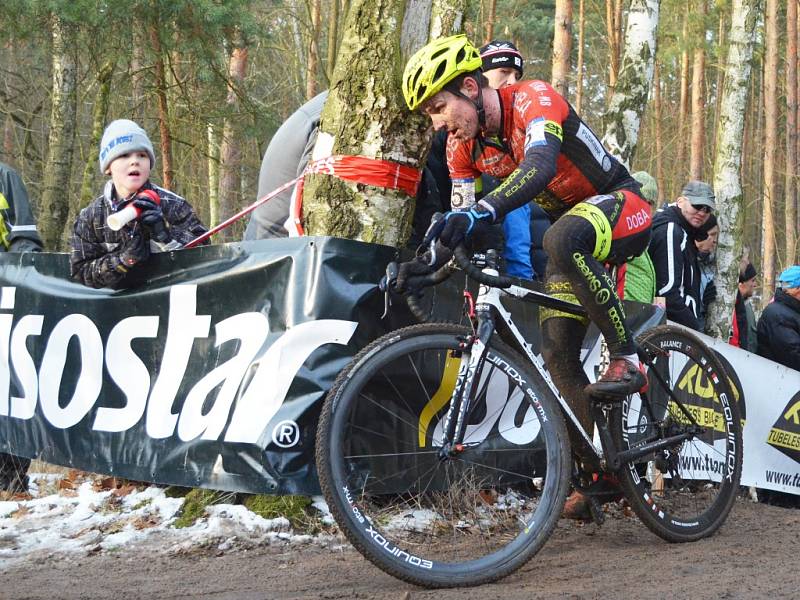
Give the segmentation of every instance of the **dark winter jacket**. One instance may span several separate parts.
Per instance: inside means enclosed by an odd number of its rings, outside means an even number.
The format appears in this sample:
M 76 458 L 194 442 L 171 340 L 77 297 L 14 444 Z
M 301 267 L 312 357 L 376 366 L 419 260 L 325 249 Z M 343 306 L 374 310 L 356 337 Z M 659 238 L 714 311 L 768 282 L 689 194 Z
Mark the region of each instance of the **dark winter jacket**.
M 22 252 L 42 250 L 42 243 L 37 230 L 26 189 L 19 175 L 9 166 L 0 161 L 0 251 Z
M 76 280 L 90 287 L 117 287 L 123 283 L 127 274 L 122 262 L 121 253 L 126 242 L 135 236 L 146 235 L 138 221 L 132 221 L 117 231 L 110 230 L 106 222 L 109 214 L 117 210 L 118 199 L 112 182 L 108 181 L 104 189 L 104 193 L 81 211 L 75 222 L 71 239 L 71 276 Z M 147 182 L 142 188 L 155 190 L 160 198 L 160 204 L 171 239 L 182 246 L 207 231 L 188 202 L 174 193 Z M 151 244 L 151 252 L 157 250 Z
M 698 254 L 695 242 L 696 229 L 690 226 L 682 215 L 678 206 L 673 204 L 657 211 L 653 219 L 651 240 L 648 251 L 653 263 L 656 277 L 656 295 L 666 297 L 667 318 L 695 330 L 700 330 L 699 320 L 701 300 L 700 289 L 701 274 L 698 262 Z
M 800 371 L 800 301 L 794 298 L 779 288 L 775 294 L 774 301 L 765 308 L 758 322 L 757 328 L 758 346 L 758 354 L 793 369 Z

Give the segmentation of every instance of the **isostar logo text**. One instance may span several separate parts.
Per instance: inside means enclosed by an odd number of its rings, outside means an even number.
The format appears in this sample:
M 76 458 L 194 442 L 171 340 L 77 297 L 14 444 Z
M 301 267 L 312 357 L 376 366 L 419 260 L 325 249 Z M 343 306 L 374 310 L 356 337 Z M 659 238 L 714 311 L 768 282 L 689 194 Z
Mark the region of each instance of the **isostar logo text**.
M 13 315 L 15 287 L 3 287 L 0 307 L 0 416 L 26 420 L 33 418 L 38 406 L 45 420 L 58 429 L 70 429 L 96 408 L 91 426 L 94 431 L 124 432 L 144 420 L 146 435 L 157 440 L 177 435 L 181 441 L 220 439 L 224 431 L 224 442 L 260 443 L 271 438 L 273 432 L 264 430 L 278 411 L 295 376 L 310 354 L 324 344 L 348 344 L 358 323 L 340 320 L 321 320 L 299 323 L 276 336 L 271 333 L 267 316 L 260 312 L 245 312 L 214 322 L 212 315 L 197 315 L 197 285 L 179 285 L 171 287 L 163 351 L 156 354 L 154 341 L 159 337 L 159 315 L 132 315 L 117 321 L 104 340 L 95 324 L 86 314 L 68 314 L 54 324 L 44 344 L 45 348 L 37 365 L 28 347 L 30 338 L 41 336 L 47 322 L 44 314 Z M 209 338 L 213 322 L 213 348 L 235 348 L 235 354 L 211 368 L 196 382 L 184 381 L 188 367 L 197 354 L 195 340 Z M 113 383 L 127 400 L 124 406 L 102 406 L 102 395 Z M 158 362 L 148 368 L 142 356 Z M 191 386 L 186 394 L 179 398 L 179 390 Z M 12 380 L 18 395 L 11 395 Z

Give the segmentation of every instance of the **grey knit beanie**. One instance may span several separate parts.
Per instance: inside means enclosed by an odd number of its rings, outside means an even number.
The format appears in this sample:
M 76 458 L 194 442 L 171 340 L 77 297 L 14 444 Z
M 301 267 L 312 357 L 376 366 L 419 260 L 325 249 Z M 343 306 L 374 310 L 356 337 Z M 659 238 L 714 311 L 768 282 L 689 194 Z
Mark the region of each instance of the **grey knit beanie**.
M 107 168 L 114 159 L 122 155 L 137 151 L 146 151 L 150 158 L 150 164 L 151 170 L 155 163 L 155 156 L 152 144 L 146 132 L 132 120 L 120 119 L 112 122 L 106 127 L 100 144 L 99 163 L 101 173 L 105 174 Z

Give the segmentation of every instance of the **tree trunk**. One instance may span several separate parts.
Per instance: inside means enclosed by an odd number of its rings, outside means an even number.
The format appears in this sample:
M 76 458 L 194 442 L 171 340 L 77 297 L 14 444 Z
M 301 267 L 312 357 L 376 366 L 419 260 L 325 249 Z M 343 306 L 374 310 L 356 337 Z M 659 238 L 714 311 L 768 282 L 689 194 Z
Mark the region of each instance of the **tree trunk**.
M 328 27 L 327 50 L 326 76 L 329 84 L 332 79 L 335 67 L 338 48 L 338 44 L 339 0 L 330 0 L 330 11 Z
M 76 34 L 74 27 L 53 13 L 50 24 L 52 40 L 52 97 L 47 154 L 44 167 L 39 230 L 46 250 L 55 251 L 63 249 L 62 235 L 69 211 L 70 180 L 75 132 L 77 101 L 77 60 L 75 40 Z
M 316 79 L 317 75 L 318 59 L 318 41 L 320 25 L 320 0 L 310 0 L 310 22 L 311 27 L 309 36 L 308 51 L 308 59 L 306 65 L 306 101 L 312 99 L 317 93 L 317 83 Z
M 208 225 L 213 226 L 220 222 L 219 217 L 219 191 L 220 169 L 220 145 L 218 132 L 218 128 L 210 121 L 207 126 L 207 160 L 208 182 Z
M 65 223 L 64 238 L 68 239 L 71 233 L 74 222 L 82 207 L 87 205 L 95 198 L 96 191 L 93 186 L 98 171 L 99 147 L 107 118 L 111 92 L 111 83 L 115 65 L 114 60 L 108 60 L 101 67 L 97 75 L 97 88 L 93 109 L 92 130 L 81 183 L 80 194 L 69 202 L 69 213 Z
M 579 17 L 578 40 L 578 48 L 576 74 L 576 84 L 575 107 L 578 114 L 581 114 L 583 91 L 584 50 L 585 38 L 585 0 L 579 0 Z
M 486 24 L 485 43 L 491 42 L 494 38 L 494 29 L 496 18 L 496 8 L 497 0 L 488 0 L 485 20 Z
M 463 19 L 467 6 L 467 0 L 433 0 L 431 4 L 430 39 L 448 36 L 454 33 L 463 29 Z
M 785 187 L 785 266 L 796 264 L 797 248 L 796 244 L 797 236 L 797 121 L 797 57 L 797 25 L 798 11 L 797 0 L 789 0 L 787 6 L 786 87 L 786 164 Z
M 771 297 L 774 289 L 774 278 L 776 239 L 774 209 L 777 189 L 776 164 L 775 152 L 777 141 L 778 114 L 777 109 L 777 88 L 779 43 L 778 36 L 778 0 L 766 0 L 766 35 L 764 85 L 765 104 L 764 145 L 764 170 L 762 231 L 763 241 L 762 270 L 762 301 L 766 304 Z
M 220 155 L 219 217 L 222 222 L 241 210 L 241 159 L 242 155 L 239 118 L 238 114 L 240 107 L 238 90 L 243 87 L 247 64 L 248 50 L 238 31 L 234 37 L 232 50 L 229 62 L 229 84 L 226 102 L 227 115 L 224 121 L 222 141 Z M 239 228 L 229 227 L 221 231 L 223 241 L 231 241 L 241 238 Z
M 662 104 L 661 95 L 660 64 L 656 59 L 654 66 L 654 85 L 653 83 L 654 97 L 655 144 L 656 152 L 656 179 L 658 191 L 657 206 L 663 205 L 665 197 L 665 182 L 663 148 Z
M 144 40 L 139 34 L 131 41 L 132 47 L 132 52 L 130 65 L 132 108 L 130 118 L 142 126 L 145 113 L 146 104 L 145 97 L 145 75 Z M 133 26 L 137 32 L 143 31 L 142 24 L 140 20 L 135 20 Z
M 572 34 L 572 17 L 573 7 L 572 0 L 556 0 L 555 9 L 554 32 L 551 84 L 566 99 L 569 95 L 569 83 Z
M 659 0 L 631 0 L 625 36 L 624 51 L 619 76 L 615 90 L 605 114 L 605 132 L 602 143 L 627 167 L 632 163 L 636 149 L 641 119 L 646 107 L 653 76 L 653 67 L 656 50 L 656 34 L 659 17 Z
M 402 26 L 402 30 L 400 42 L 401 48 L 401 55 L 407 58 L 411 55 L 429 40 L 431 29 L 431 16 L 433 8 L 433 0 L 408 0 L 405 7 L 405 14 Z
M 753 32 L 760 9 L 761 0 L 733 0 L 728 50 L 725 66 L 726 72 L 724 83 L 714 167 L 714 186 L 716 195 L 717 211 L 720 216 L 720 232 L 717 251 L 717 274 L 715 280 L 717 299 L 711 306 L 707 322 L 707 330 L 716 337 L 727 340 L 729 336 L 737 288 L 739 269 L 739 261 L 742 251 L 742 208 L 744 199 L 740 177 L 742 137 L 751 71 L 751 61 L 753 50 Z
M 691 134 L 690 151 L 690 179 L 697 180 L 703 180 L 703 175 L 705 140 L 705 28 L 702 26 L 693 57 Z M 702 16 L 706 15 L 706 0 L 700 0 L 702 8 Z
M 718 34 L 717 54 L 718 58 L 718 63 L 716 66 L 716 77 L 715 94 L 716 98 L 714 120 L 714 143 L 716 143 L 718 126 L 721 107 L 721 99 L 725 72 L 723 59 L 721 57 L 725 56 L 725 46 L 727 42 L 726 35 L 727 30 L 726 23 L 727 10 L 720 8 Z M 713 153 L 716 154 L 716 148 L 713 148 Z
M 609 52 L 609 97 L 613 96 L 613 91 L 616 86 L 619 70 L 619 59 L 620 53 L 619 42 L 621 35 L 619 31 L 621 24 L 617 19 L 617 12 L 615 4 L 615 0 L 606 0 L 606 23 Z
M 161 167 L 163 187 L 173 190 L 173 177 L 174 173 L 172 155 L 171 133 L 169 116 L 167 92 L 167 85 L 164 61 L 159 32 L 160 21 L 154 19 L 149 26 L 151 48 L 155 56 L 155 87 L 158 104 L 158 115 L 160 138 L 160 154 L 159 158 Z
M 685 181 L 688 170 L 685 165 L 687 144 L 686 135 L 688 130 L 687 121 L 689 102 L 689 48 L 688 11 L 684 13 L 682 32 L 682 45 L 680 79 L 680 92 L 677 147 L 676 171 L 673 181 L 673 188 L 670 197 L 674 197 Z
M 319 137 L 312 156 L 316 160 L 332 156 L 361 156 L 370 159 L 381 159 L 421 170 L 428 144 L 426 133 L 430 123 L 426 117 L 408 112 L 399 92 L 398 74 L 402 71 L 401 28 L 405 32 L 403 0 L 356 0 L 352 4 L 347 18 L 337 67 L 322 117 Z M 304 185 L 303 211 L 305 231 L 311 235 L 329 235 L 397 246 L 408 240 L 415 201 L 400 190 L 347 181 L 325 173 L 307 174 Z M 444 20 L 441 15 L 458 12 L 438 9 L 431 20 L 431 31 L 437 29 Z M 413 52 L 418 41 L 407 46 Z

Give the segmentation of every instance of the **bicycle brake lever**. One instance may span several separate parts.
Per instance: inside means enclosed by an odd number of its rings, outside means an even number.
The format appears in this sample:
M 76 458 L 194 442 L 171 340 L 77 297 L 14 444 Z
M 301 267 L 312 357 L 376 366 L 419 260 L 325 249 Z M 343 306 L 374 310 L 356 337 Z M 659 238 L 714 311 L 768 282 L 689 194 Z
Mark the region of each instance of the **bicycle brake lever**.
M 390 290 L 394 288 L 396 283 L 399 272 L 399 268 L 397 262 L 390 262 L 386 268 L 386 273 L 379 282 L 378 287 L 384 294 L 384 312 L 380 318 L 383 319 L 388 315 L 389 307 L 391 305 L 390 294 Z

